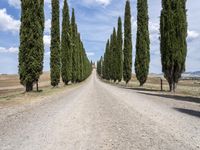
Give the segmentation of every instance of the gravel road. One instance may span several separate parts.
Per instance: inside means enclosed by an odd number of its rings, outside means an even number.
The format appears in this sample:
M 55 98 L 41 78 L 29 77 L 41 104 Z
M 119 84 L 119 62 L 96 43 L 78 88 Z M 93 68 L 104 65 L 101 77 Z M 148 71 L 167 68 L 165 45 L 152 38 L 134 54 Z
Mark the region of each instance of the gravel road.
M 122 88 L 101 82 L 96 76 L 94 71 L 92 75 L 84 84 L 79 86 L 44 99 L 37 103 L 30 105 L 16 106 L 11 106 L 4 108 L 0 106 L 0 150 L 196 150 L 200 149 L 200 101 L 189 101 L 182 99 L 157 96 L 151 93 Z

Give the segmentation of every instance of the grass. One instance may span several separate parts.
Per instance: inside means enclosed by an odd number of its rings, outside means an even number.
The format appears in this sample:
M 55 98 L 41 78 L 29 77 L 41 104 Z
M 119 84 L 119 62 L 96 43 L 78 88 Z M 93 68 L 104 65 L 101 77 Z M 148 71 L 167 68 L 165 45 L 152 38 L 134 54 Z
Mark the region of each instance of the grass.
M 167 82 L 164 78 L 163 81 L 163 91 L 161 91 L 160 82 L 160 77 L 155 76 L 151 75 L 149 76 L 147 82 L 144 84 L 145 85 L 141 87 L 140 88 L 139 83 L 136 78 L 134 74 L 131 80 L 126 87 L 134 90 L 143 91 L 156 92 L 164 94 L 179 95 L 186 96 L 199 97 L 200 99 L 200 81 L 198 80 L 180 80 L 177 86 L 176 93 L 170 93 L 169 91 L 169 87 Z M 121 82 L 119 83 L 116 84 L 125 87 L 125 82 Z M 106 81 L 104 82 L 109 82 L 107 81 Z
M 2 90 L 0 90 L 0 106 L 3 105 L 13 105 L 21 103 L 30 103 L 41 100 L 43 98 L 48 98 L 48 96 L 52 96 L 57 94 L 58 93 L 66 92 L 70 90 L 69 89 L 77 88 L 78 87 L 85 83 L 88 79 L 80 83 L 75 84 L 71 84 L 67 85 L 67 86 L 62 83 L 57 87 L 53 87 L 48 84 L 41 87 L 39 87 L 40 92 L 37 92 L 35 87 L 34 86 L 34 91 L 26 93 L 25 90 L 25 88 L 20 88 L 16 87 L 16 89 L 8 90 L 5 92 Z M 45 82 L 49 79 L 47 78 L 46 78 Z M 17 84 L 19 84 L 18 82 Z

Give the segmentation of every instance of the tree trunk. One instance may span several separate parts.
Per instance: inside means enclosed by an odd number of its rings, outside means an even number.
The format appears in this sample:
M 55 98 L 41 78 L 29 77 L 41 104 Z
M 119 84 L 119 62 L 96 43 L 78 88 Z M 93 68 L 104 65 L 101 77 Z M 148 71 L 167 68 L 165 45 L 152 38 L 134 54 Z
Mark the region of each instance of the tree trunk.
M 160 84 L 161 87 L 161 91 L 163 91 L 163 81 L 161 77 L 160 82 L 161 86 Z
M 169 83 L 169 91 L 172 92 L 172 83 Z
M 176 87 L 176 83 L 173 83 L 173 91 L 175 94 Z
M 37 93 L 39 91 L 38 80 L 36 83 L 36 87 Z
M 31 92 L 33 89 L 33 84 L 31 83 L 27 83 L 26 86 L 26 92 Z

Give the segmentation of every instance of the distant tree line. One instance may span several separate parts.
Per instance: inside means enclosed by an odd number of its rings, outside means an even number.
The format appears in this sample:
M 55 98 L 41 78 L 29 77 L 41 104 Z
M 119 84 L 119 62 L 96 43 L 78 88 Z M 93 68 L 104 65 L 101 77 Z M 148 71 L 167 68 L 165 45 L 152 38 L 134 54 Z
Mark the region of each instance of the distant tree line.
M 61 35 L 60 31 L 59 0 L 52 0 L 52 11 L 51 42 L 50 51 L 51 49 L 50 64 L 50 70 L 51 84 L 53 87 L 58 86 L 61 77 L 66 86 L 69 82 L 75 83 L 80 82 L 86 79 L 91 73 L 92 67 L 88 58 L 85 51 L 84 46 L 79 33 L 75 18 L 75 13 L 73 8 L 72 14 L 71 21 L 70 20 L 69 10 L 67 0 L 64 0 L 63 12 L 62 29 Z M 44 0 L 31 1 L 25 0 L 21 0 L 21 17 L 20 36 L 19 59 L 19 72 L 20 80 L 21 84 L 25 86 L 27 92 L 32 91 L 33 89 L 33 85 L 38 83 L 40 76 L 43 72 L 44 45 L 43 41 L 44 25 Z
M 87 57 L 82 40 L 81 39 L 80 32 L 79 34 L 78 29 L 75 17 L 75 12 L 73 8 L 72 10 L 72 14 L 71 19 L 70 21 L 69 9 L 68 5 L 67 0 L 64 0 L 63 12 L 62 13 L 63 17 L 62 26 L 61 40 L 60 41 L 59 22 L 59 0 L 52 0 L 52 14 L 51 43 L 51 85 L 54 87 L 58 85 L 60 81 L 60 75 L 62 78 L 62 80 L 66 85 L 70 82 L 75 83 L 80 82 L 84 80 L 90 75 L 92 68 L 92 67 L 88 58 Z
M 161 55 L 162 71 L 165 77 L 169 84 L 170 91 L 175 91 L 177 83 L 181 77 L 181 75 L 185 70 L 185 64 L 187 52 L 187 44 L 186 40 L 187 36 L 187 29 L 186 0 L 162 0 L 162 7 L 160 21 L 160 49 Z M 100 76 L 105 79 L 114 81 L 114 82 L 123 80 L 127 83 L 131 80 L 132 74 L 132 44 L 131 21 L 131 13 L 130 2 L 131 1 L 127 0 L 125 8 L 124 31 L 124 38 L 122 35 L 121 18 L 119 17 L 118 21 L 118 25 L 117 34 L 115 28 L 114 28 L 109 40 L 107 40 L 104 56 L 97 63 L 97 71 Z M 150 42 L 148 24 L 149 20 L 148 13 L 148 5 L 147 0 L 137 0 L 137 29 L 136 46 L 135 67 L 135 71 L 137 79 L 141 86 L 145 84 L 147 80 L 149 72 L 150 56 Z
M 131 14 L 130 1 L 127 1 L 126 4 L 125 11 L 124 32 L 124 37 L 123 39 L 122 26 L 122 21 L 120 16 L 118 19 L 118 23 L 117 32 L 115 28 L 113 28 L 113 32 L 110 37 L 111 38 L 107 40 L 104 57 L 99 62 L 98 60 L 97 71 L 101 71 L 101 74 L 98 74 L 107 80 L 110 80 L 121 82 L 122 78 L 128 83 L 131 78 L 132 74 L 132 37 L 131 18 Z

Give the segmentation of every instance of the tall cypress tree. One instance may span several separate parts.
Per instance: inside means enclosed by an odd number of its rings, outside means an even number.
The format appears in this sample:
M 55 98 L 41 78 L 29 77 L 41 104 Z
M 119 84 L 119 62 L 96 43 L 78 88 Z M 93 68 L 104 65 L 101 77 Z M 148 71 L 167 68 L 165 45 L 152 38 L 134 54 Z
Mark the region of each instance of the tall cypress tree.
M 97 61 L 97 73 L 100 77 L 100 61 L 101 60 Z
M 123 43 L 122 32 L 122 24 L 121 17 L 118 18 L 118 23 L 117 38 L 117 53 L 116 51 L 117 57 L 117 66 L 116 70 L 117 69 L 116 73 L 117 75 L 116 80 L 117 78 L 118 82 L 121 82 L 123 74 L 123 52 L 122 47 Z
M 51 52 L 51 57 L 50 61 L 51 71 L 51 84 L 53 87 L 58 86 L 58 85 L 60 81 L 60 69 L 61 65 L 60 52 L 60 36 L 59 13 L 59 0 L 52 0 L 52 17 L 51 34 L 51 48 L 50 46 Z
M 81 55 L 80 57 L 81 53 L 81 40 L 80 33 L 77 33 L 76 45 L 77 47 L 76 48 L 77 52 L 76 56 L 77 54 L 76 58 L 77 64 L 77 82 L 80 82 L 81 80 Z M 78 27 L 77 25 L 77 29 L 78 31 Z
M 170 91 L 175 91 L 176 85 L 181 75 L 185 70 L 185 63 L 187 51 L 187 45 L 186 41 L 187 33 L 187 27 L 186 6 L 186 0 L 178 0 L 174 1 L 168 0 L 163 0 L 162 3 L 162 8 L 160 22 L 160 30 L 161 38 L 160 36 L 161 41 L 160 46 L 161 55 L 162 69 L 163 73 L 169 84 Z
M 33 90 L 33 84 L 37 82 L 39 79 L 40 74 L 42 73 L 43 63 L 43 54 L 44 50 L 43 45 L 43 36 L 44 24 L 43 5 L 43 1 L 32 1 L 22 0 L 21 3 L 21 16 L 20 37 L 19 58 L 19 69 L 20 83 L 26 87 L 26 91 L 28 92 Z
M 80 47 L 79 54 L 79 60 L 80 72 L 79 70 L 80 74 L 79 77 L 80 75 L 80 81 L 83 81 L 83 48 L 81 38 L 79 40 L 79 49 Z
M 84 50 L 83 43 L 80 39 L 80 78 L 82 82 L 84 79 Z
M 149 71 L 150 55 L 150 45 L 149 47 L 150 41 L 149 37 L 148 20 L 149 20 L 148 15 L 148 7 L 147 0 L 138 0 L 137 3 L 137 11 L 138 9 L 137 18 L 137 32 L 136 47 L 136 51 L 135 66 L 135 70 L 136 76 L 139 82 L 141 87 L 146 81 L 148 76 Z
M 29 73 L 32 69 L 30 61 L 31 59 L 30 57 L 32 49 L 30 48 L 32 47 L 31 42 L 32 39 L 31 39 L 33 31 L 32 32 L 31 15 L 32 15 L 31 8 L 31 3 L 30 1 L 22 0 L 21 3 L 21 19 L 20 34 L 20 38 L 19 57 L 19 69 L 20 83 L 26 87 L 26 90 L 27 92 L 32 91 L 33 87 L 33 82 L 34 82 L 32 78 L 31 72 Z M 27 9 L 28 8 L 30 9 Z
M 71 31 L 70 22 L 69 9 L 68 5 L 67 0 L 64 0 L 63 13 L 62 30 L 61 50 L 61 54 L 62 70 L 61 68 L 62 79 L 66 86 L 71 80 L 72 76 L 72 57 L 71 40 L 71 35 L 70 37 Z
M 97 61 L 97 72 L 100 77 L 102 77 L 102 66 L 103 62 L 103 58 L 102 55 L 99 61 Z
M 40 49 L 40 56 L 39 54 L 40 58 L 39 60 L 40 64 L 40 69 L 39 71 L 41 75 L 43 70 L 43 65 L 44 51 L 44 47 L 43 36 L 45 25 L 44 26 L 45 21 L 44 10 L 44 0 L 39 0 L 38 3 L 39 1 L 38 6 L 39 4 L 38 8 L 39 8 L 38 14 L 39 12 L 38 17 L 38 19 L 40 24 L 40 28 L 38 28 L 39 37 Z
M 72 10 L 71 25 L 71 36 L 72 42 L 71 40 L 72 58 L 72 81 L 73 83 L 80 82 L 88 77 L 91 73 L 92 69 L 92 65 L 87 57 L 83 44 L 82 40 L 81 42 L 81 37 L 79 31 L 78 33 L 78 28 L 76 22 L 75 16 L 75 12 L 73 8 Z
M 113 34 L 111 34 L 110 38 L 110 42 L 108 54 L 108 65 L 109 71 L 108 69 L 109 73 L 108 71 L 109 76 L 109 80 L 113 80 L 114 76 L 113 78 Z
M 132 36 L 131 19 L 131 12 L 130 1 L 128 0 L 126 2 L 125 10 L 125 14 L 124 29 L 124 55 L 123 72 L 123 77 L 125 82 L 128 83 L 130 81 L 132 74 Z
M 37 73 L 38 71 L 38 75 L 36 79 L 37 91 L 39 90 L 38 87 L 38 81 L 40 76 L 43 72 L 43 67 L 44 51 L 44 44 L 43 40 L 44 26 L 45 19 L 44 14 L 44 0 L 38 0 L 40 1 L 35 1 L 35 5 L 37 9 L 38 7 L 38 15 L 37 13 L 38 18 L 37 18 L 36 22 L 40 23 L 36 25 L 38 25 L 37 31 L 39 32 L 37 32 L 38 38 L 35 38 L 39 41 L 38 42 L 36 50 L 37 51 L 40 53 L 38 56 L 39 67 Z
M 104 79 L 109 80 L 109 52 L 110 42 L 111 41 L 107 40 L 105 51 L 104 58 L 104 72 L 103 70 L 104 76 L 103 74 Z
M 71 32 L 72 44 L 72 81 L 73 83 L 77 82 L 78 78 L 78 70 L 77 55 L 77 27 L 75 17 L 75 13 L 73 8 L 72 11 L 71 24 L 72 34 Z
M 112 46 L 112 56 L 111 54 L 112 60 L 112 78 L 114 81 L 115 82 L 117 81 L 118 73 L 117 75 L 119 67 L 118 64 L 118 49 L 117 45 L 118 47 L 117 42 L 117 37 L 116 30 L 114 27 L 113 31 Z

